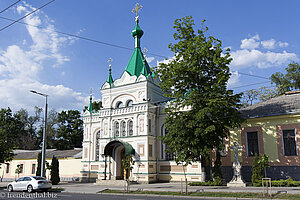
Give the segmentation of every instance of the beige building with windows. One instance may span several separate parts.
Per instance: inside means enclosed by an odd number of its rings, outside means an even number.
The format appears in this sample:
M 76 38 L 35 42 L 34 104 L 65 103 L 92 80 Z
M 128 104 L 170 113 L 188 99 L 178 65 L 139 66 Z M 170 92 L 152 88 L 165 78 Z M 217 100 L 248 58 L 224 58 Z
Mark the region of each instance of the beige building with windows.
M 227 156 L 222 158 L 222 163 L 224 171 L 225 180 L 230 180 L 232 176 L 232 166 L 233 156 L 229 149 L 229 143 L 231 147 L 236 140 L 243 148 L 241 152 L 240 159 L 242 166 L 242 177 L 247 181 L 251 182 L 252 166 L 255 154 L 261 155 L 265 154 L 269 156 L 270 168 L 267 168 L 267 177 L 274 179 L 284 179 L 291 178 L 295 180 L 300 180 L 300 106 L 300 90 L 290 92 L 263 102 L 258 103 L 240 110 L 244 118 L 247 118 L 246 122 L 242 124 L 241 128 L 231 131 L 230 136 L 230 142 L 227 140 Z
M 17 179 L 18 177 L 29 176 L 36 176 L 38 154 L 42 150 L 15 150 L 14 153 L 15 155 L 12 161 L 2 164 L 0 170 L 0 177 L 1 181 L 11 181 Z M 63 150 L 47 149 L 46 154 L 46 161 L 51 165 L 53 155 L 58 158 L 59 164 L 59 173 L 61 181 L 79 181 L 81 176 L 80 172 L 81 170 L 81 166 L 82 148 L 77 148 L 72 150 Z M 50 179 L 50 170 L 46 170 L 46 178 Z M 15 173 L 19 165 L 19 174 Z

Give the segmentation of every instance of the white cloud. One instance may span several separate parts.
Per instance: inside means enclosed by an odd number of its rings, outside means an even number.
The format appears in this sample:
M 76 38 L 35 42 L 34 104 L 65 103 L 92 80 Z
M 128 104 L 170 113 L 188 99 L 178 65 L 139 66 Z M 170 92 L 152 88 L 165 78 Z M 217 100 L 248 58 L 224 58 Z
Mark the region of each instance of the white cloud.
M 287 47 L 289 44 L 287 42 L 283 42 L 279 41 L 278 44 L 279 47 Z
M 156 59 L 153 57 L 146 57 L 146 61 L 149 63 L 150 63 L 154 60 Z
M 291 61 L 295 61 L 299 60 L 296 54 L 294 53 L 289 53 L 285 51 L 281 53 L 273 52 L 267 51 L 269 52 L 263 52 L 255 49 L 251 50 L 241 49 L 243 50 L 239 50 L 231 52 L 231 56 L 233 59 L 232 64 L 231 62 L 232 69 L 239 69 L 252 66 L 260 68 L 266 68 L 274 66 L 278 67 L 279 66 L 286 63 Z
M 245 49 L 253 49 L 258 48 L 260 44 L 258 40 L 260 39 L 258 34 L 256 34 L 256 35 L 250 38 L 246 38 L 242 40 L 241 39 L 241 43 L 240 48 Z
M 83 107 L 88 101 L 86 96 L 69 88 L 62 85 L 50 85 L 40 82 L 39 75 L 45 68 L 62 65 L 65 62 L 69 61 L 68 57 L 60 53 L 61 48 L 72 43 L 72 39 L 65 37 L 61 37 L 56 33 L 50 30 L 54 30 L 53 21 L 41 11 L 36 13 L 25 18 L 25 22 L 35 26 L 25 26 L 31 39 L 24 42 L 22 47 L 15 44 L 13 44 L 0 50 L 0 105 L 3 107 L 10 107 L 15 111 L 21 108 L 31 111 L 35 105 L 42 106 L 44 101 L 40 96 L 30 93 L 29 90 L 35 90 L 49 95 L 49 107 L 54 108 L 58 111 L 64 109 L 78 109 Z M 24 2 L 23 5 L 18 6 L 16 9 L 18 14 L 23 15 L 33 10 L 34 8 Z M 47 28 L 43 29 L 35 27 L 41 25 Z M 51 65 L 45 63 L 49 63 L 50 60 Z
M 227 86 L 230 88 L 235 87 L 240 85 L 240 76 L 238 72 L 239 71 L 233 71 L 235 72 L 231 72 L 231 75 L 229 80 L 228 81 Z
M 276 40 L 275 39 L 271 39 L 269 40 L 261 41 L 262 46 L 267 49 L 274 49 L 276 44 Z

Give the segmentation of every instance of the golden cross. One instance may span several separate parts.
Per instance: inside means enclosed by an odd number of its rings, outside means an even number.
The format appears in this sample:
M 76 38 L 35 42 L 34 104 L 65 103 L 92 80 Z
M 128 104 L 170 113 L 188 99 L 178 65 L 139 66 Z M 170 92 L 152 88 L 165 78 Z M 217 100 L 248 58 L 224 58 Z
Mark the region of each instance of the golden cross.
M 146 59 L 146 52 L 149 51 L 145 48 L 143 48 L 144 59 L 145 57 Z
M 134 13 L 136 13 L 136 21 L 138 21 L 138 12 L 140 8 L 141 10 L 142 6 L 137 3 L 136 2 L 136 7 L 131 11 Z
M 92 88 L 90 88 L 90 96 L 92 96 Z
M 113 58 L 109 58 L 109 60 L 107 61 L 109 64 L 109 68 L 111 68 L 111 64 L 113 60 L 111 59 Z

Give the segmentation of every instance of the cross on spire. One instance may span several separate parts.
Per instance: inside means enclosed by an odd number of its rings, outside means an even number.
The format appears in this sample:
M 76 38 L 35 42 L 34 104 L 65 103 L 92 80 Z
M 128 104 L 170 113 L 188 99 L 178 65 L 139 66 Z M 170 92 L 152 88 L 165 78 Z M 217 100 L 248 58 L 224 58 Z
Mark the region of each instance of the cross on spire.
M 143 6 L 142 6 L 137 3 L 136 4 L 136 5 L 134 9 L 131 11 L 134 13 L 136 13 L 135 21 L 138 22 L 138 17 L 139 19 L 138 12 Z
M 143 50 L 144 58 L 146 58 L 146 52 L 148 52 L 148 48 L 147 50 L 144 46 Z
M 111 64 L 113 60 L 112 58 L 108 58 L 110 59 L 107 61 L 109 64 L 109 69 L 111 69 Z

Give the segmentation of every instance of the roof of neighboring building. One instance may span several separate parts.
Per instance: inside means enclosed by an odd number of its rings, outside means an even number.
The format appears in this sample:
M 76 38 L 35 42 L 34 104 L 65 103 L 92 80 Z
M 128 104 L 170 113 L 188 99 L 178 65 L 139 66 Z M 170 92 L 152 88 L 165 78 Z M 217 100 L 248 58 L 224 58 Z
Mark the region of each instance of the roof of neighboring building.
M 240 109 L 241 113 L 244 118 L 254 118 L 270 116 L 293 114 L 300 113 L 300 90 L 296 91 L 294 91 L 288 92 L 283 95 L 276 97 L 273 98 L 263 102 L 260 102 L 248 107 Z
M 54 156 L 57 158 L 82 158 L 82 148 L 74 148 L 76 149 L 68 150 L 63 150 L 47 149 L 46 152 L 46 158 L 51 158 Z M 40 150 L 15 150 L 14 153 L 15 155 L 13 159 L 37 159 L 39 151 L 40 152 L 42 151 Z

